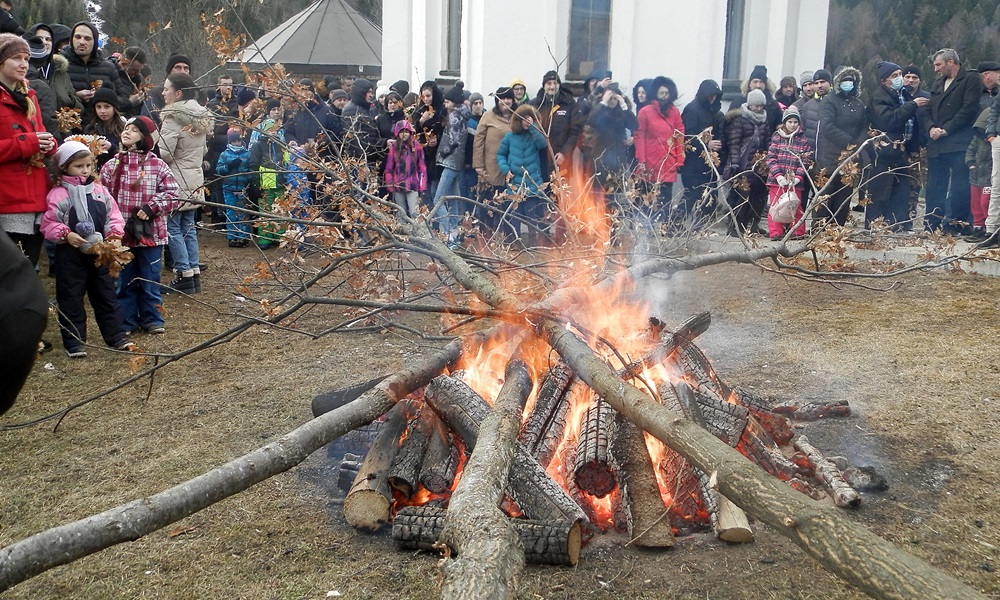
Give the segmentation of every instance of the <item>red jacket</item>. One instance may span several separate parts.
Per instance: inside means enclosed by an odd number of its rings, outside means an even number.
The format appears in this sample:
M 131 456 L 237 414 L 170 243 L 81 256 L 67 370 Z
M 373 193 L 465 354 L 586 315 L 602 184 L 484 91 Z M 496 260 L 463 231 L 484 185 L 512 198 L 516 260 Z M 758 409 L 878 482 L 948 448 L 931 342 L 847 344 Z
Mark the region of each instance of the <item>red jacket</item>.
M 665 117 L 660 110 L 658 104 L 654 101 L 640 110 L 638 116 L 638 128 L 634 137 L 636 159 L 645 168 L 643 178 L 651 182 L 676 182 L 678 168 L 683 165 L 685 156 L 684 143 L 684 129 L 680 111 L 674 106 L 670 106 Z
M 0 187 L 0 214 L 43 212 L 46 210 L 46 195 L 50 186 L 45 166 L 32 166 L 29 159 L 39 151 L 39 143 L 35 132 L 45 131 L 41 118 L 41 111 L 34 90 L 29 89 L 28 97 L 35 107 L 35 118 L 30 121 L 6 89 L 0 86 L 0 179 L 3 183 Z M 56 152 L 54 147 L 50 153 Z

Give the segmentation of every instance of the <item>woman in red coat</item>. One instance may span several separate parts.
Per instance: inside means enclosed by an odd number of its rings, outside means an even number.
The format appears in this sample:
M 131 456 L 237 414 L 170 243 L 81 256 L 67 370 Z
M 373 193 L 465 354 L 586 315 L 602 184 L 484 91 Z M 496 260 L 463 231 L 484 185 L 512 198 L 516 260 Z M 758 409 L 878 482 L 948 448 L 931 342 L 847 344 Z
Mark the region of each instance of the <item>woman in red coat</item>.
M 649 92 L 653 100 L 638 112 L 638 129 L 634 135 L 636 158 L 639 164 L 638 171 L 643 180 L 652 186 L 659 184 L 659 190 L 656 205 L 652 207 L 651 218 L 657 222 L 665 222 L 669 216 L 673 184 L 676 180 L 678 168 L 684 164 L 684 128 L 680 112 L 674 105 L 677 95 L 676 84 L 669 78 L 661 76 L 654 79 Z
M 56 143 L 52 134 L 46 132 L 42 123 L 39 105 L 34 91 L 28 87 L 25 78 L 28 69 L 29 49 L 27 42 L 12 34 L 0 34 L 0 182 L 0 226 L 28 257 L 32 264 L 37 264 L 44 237 L 37 231 L 40 219 L 46 208 L 46 196 L 49 186 L 43 156 L 55 152 Z

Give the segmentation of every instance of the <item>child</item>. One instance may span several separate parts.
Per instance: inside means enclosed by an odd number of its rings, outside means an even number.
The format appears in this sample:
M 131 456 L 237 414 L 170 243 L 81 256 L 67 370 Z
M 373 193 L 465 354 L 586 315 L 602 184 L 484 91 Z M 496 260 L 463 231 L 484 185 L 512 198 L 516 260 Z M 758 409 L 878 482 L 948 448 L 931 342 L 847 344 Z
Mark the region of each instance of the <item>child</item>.
M 769 210 L 768 217 L 769 236 L 773 241 L 784 237 L 787 227 L 795 225 L 794 236 L 805 236 L 805 221 L 802 217 L 803 211 L 801 204 L 806 170 L 812 163 L 810 148 L 799 126 L 800 122 L 798 109 L 790 107 L 784 111 L 780 125 L 772 137 L 767 156 L 766 163 L 768 170 L 767 186 L 769 191 L 769 206 L 773 206 L 784 193 L 790 190 L 799 198 L 799 204 L 796 208 L 794 217 L 791 223 L 774 222 Z
M 111 192 L 126 219 L 123 244 L 129 247 L 134 259 L 124 267 L 120 275 L 118 298 L 125 329 L 131 333 L 141 328 L 152 334 L 164 334 L 164 320 L 159 308 L 162 303 L 160 288 L 160 276 L 163 246 L 167 244 L 167 218 L 178 197 L 178 186 L 171 171 L 164 162 L 150 151 L 154 144 L 152 134 L 157 128 L 150 117 L 140 116 L 128 121 L 122 133 L 120 152 L 101 168 L 101 178 Z
M 259 206 L 262 213 L 270 211 L 274 201 L 283 194 L 284 177 L 287 161 L 284 133 L 280 128 L 278 122 L 268 118 L 263 121 L 260 126 L 261 134 L 252 146 L 250 158 L 250 171 L 259 173 L 259 187 L 260 191 Z M 262 249 L 270 248 L 280 240 L 278 234 L 271 230 L 270 224 L 257 228 L 257 246 Z
M 81 358 L 87 356 L 85 345 L 87 337 L 86 324 L 87 317 L 83 302 L 84 294 L 89 297 L 102 337 L 107 345 L 119 350 L 131 350 L 135 345 L 127 340 L 115 294 L 115 283 L 106 266 L 97 266 L 92 247 L 106 238 L 122 237 L 124 221 L 117 205 L 106 188 L 93 180 L 94 157 L 87 146 L 77 141 L 66 141 L 54 155 L 54 165 L 58 170 L 54 178 L 54 187 L 46 194 L 47 209 L 43 217 L 41 231 L 48 240 L 56 242 L 56 294 L 63 345 L 69 358 Z
M 393 194 L 393 199 L 402 213 L 414 218 L 419 215 L 419 195 L 427 190 L 428 175 L 423 149 L 414 136 L 413 126 L 404 118 L 396 123 L 393 131 L 395 139 L 388 144 L 388 153 L 385 165 L 384 183 L 387 190 Z
M 103 136 L 107 141 L 104 145 L 104 152 L 97 157 L 97 172 L 118 152 L 120 144 L 120 138 L 126 122 L 119 112 L 118 96 L 111 88 L 101 87 L 96 90 L 93 97 L 94 112 L 95 116 L 85 128 L 83 133 Z
M 229 207 L 226 211 L 226 233 L 229 247 L 248 247 L 250 239 L 250 228 L 248 215 L 238 209 L 244 208 L 248 189 L 251 183 L 250 164 L 250 151 L 244 146 L 241 131 L 234 128 L 228 130 L 228 143 L 226 149 L 221 153 L 215 171 L 222 179 L 221 185 L 225 204 Z

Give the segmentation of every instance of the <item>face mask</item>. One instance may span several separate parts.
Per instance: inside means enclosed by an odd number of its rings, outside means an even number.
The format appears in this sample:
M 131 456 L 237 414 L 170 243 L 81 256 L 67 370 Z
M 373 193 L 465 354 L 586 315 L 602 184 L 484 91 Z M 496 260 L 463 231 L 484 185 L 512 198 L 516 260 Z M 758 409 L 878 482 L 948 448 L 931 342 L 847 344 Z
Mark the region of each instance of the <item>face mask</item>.
M 839 89 L 845 93 L 851 93 L 854 89 L 854 81 L 844 81 L 839 84 Z
M 898 91 L 903 87 L 903 79 L 901 75 L 892 79 L 891 82 L 892 89 Z

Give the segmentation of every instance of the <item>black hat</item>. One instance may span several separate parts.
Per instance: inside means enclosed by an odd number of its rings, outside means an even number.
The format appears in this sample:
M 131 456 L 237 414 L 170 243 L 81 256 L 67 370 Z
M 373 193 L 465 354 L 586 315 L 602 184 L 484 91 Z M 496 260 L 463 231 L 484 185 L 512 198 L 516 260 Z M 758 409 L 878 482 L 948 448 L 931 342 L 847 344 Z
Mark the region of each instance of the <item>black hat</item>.
M 302 86 L 307 87 L 312 90 L 315 86 L 314 82 L 311 79 L 307 78 L 303 78 L 298 81 L 298 84 Z
M 22 36 L 28 44 L 29 48 L 29 57 L 39 59 L 46 58 L 49 54 L 46 50 L 41 38 L 36 35 L 31 35 L 26 33 Z
M 280 107 L 280 100 L 277 98 L 269 98 L 266 102 L 266 110 L 265 114 L 269 113 L 272 109 Z
M 756 65 L 751 72 L 748 81 L 756 80 L 767 81 L 767 70 L 766 66 L 762 65 Z
M 1000 71 L 1000 63 L 993 61 L 983 61 L 978 64 L 977 71 L 980 73 L 991 71 Z
M 910 74 L 916 75 L 918 78 L 922 79 L 922 71 L 916 66 L 911 64 L 906 67 L 901 71 L 904 76 Z
M 104 87 L 102 86 L 96 90 L 92 98 L 92 104 L 95 105 L 99 102 L 103 102 L 112 105 L 116 110 L 120 110 L 119 98 L 118 97 L 114 90 L 109 87 Z
M 330 93 L 330 100 L 331 102 L 338 99 L 344 99 L 349 100 L 350 96 L 342 89 L 337 89 Z
M 512 100 L 516 100 L 516 97 L 511 87 L 506 86 L 500 86 L 492 95 L 498 100 L 504 98 L 508 98 Z
M 555 81 L 561 84 L 561 80 L 559 74 L 555 70 L 551 70 L 546 72 L 542 80 L 543 85 L 549 81 Z
M 444 99 L 448 100 L 456 104 L 460 104 L 464 102 L 464 83 L 460 81 L 456 83 L 456 85 L 447 90 L 444 95 Z
M 819 69 L 814 72 L 813 79 L 814 82 L 824 81 L 828 83 L 832 83 L 833 79 L 832 75 L 829 70 L 823 69 Z
M 239 106 L 243 106 L 251 102 L 258 97 L 255 91 L 251 89 L 246 87 L 242 87 L 236 94 L 237 102 Z
M 390 86 L 391 90 L 396 92 L 402 97 L 406 96 L 409 93 L 410 87 L 408 82 L 404 80 L 399 80 L 395 82 Z
M 173 53 L 168 58 L 166 69 L 166 73 L 169 75 L 174 67 L 178 64 L 182 63 L 187 65 L 191 71 L 192 63 L 191 59 L 184 55 L 177 53 Z
M 888 61 L 882 61 L 876 64 L 876 70 L 880 81 L 885 79 L 897 70 L 900 70 L 899 65 Z M 1000 68 L 999 64 L 997 68 Z

